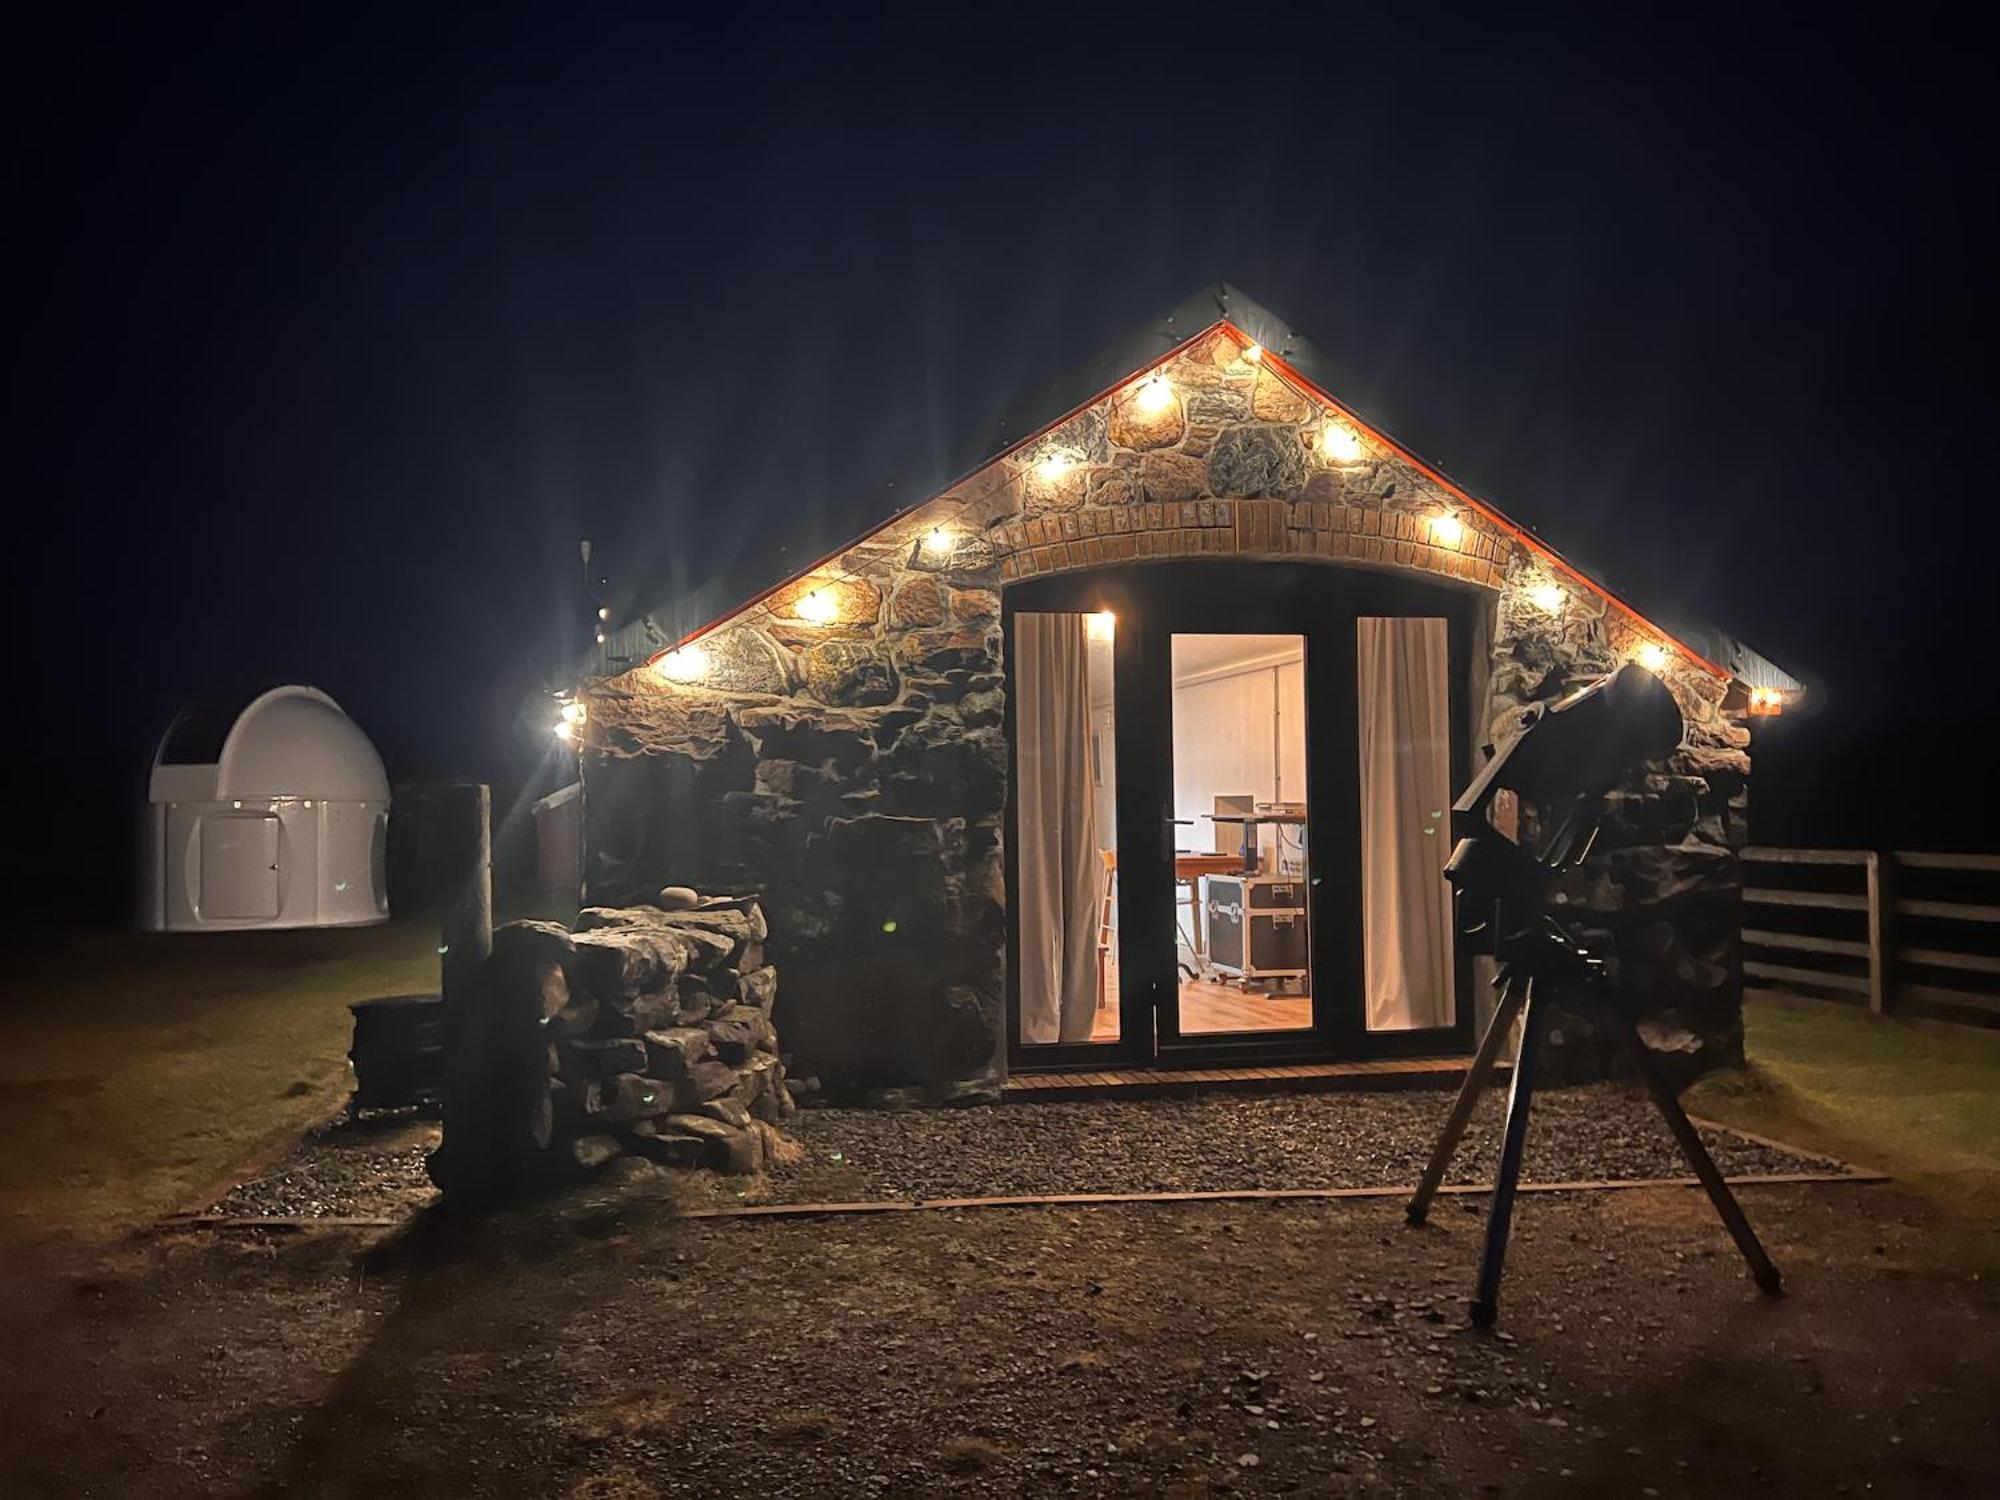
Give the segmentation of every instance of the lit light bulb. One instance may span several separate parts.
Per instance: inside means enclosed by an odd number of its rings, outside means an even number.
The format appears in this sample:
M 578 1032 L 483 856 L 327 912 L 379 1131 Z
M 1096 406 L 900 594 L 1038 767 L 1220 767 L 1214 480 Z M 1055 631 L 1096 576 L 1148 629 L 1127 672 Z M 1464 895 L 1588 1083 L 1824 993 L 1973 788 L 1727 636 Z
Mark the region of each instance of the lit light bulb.
M 1558 583 L 1547 581 L 1532 586 L 1528 591 L 1528 597 L 1537 607 L 1549 614 L 1561 613 L 1566 601 L 1565 592 Z
M 1320 447 L 1325 458 L 1331 463 L 1348 463 L 1362 459 L 1364 451 L 1359 434 L 1343 423 L 1329 421 L 1322 427 L 1320 435 Z
M 604 631 L 598 630 L 595 634 L 595 642 L 600 645 L 605 644 L 607 638 Z
M 1099 641 L 1110 641 L 1115 638 L 1116 620 L 1115 613 L 1108 611 L 1091 612 L 1085 616 L 1086 634 L 1089 639 Z
M 823 587 L 808 593 L 799 600 L 795 608 L 798 617 L 811 623 L 820 624 L 832 623 L 837 617 L 840 610 L 835 596 Z
M 1156 371 L 1141 382 L 1134 396 L 1135 403 L 1140 411 L 1147 414 L 1158 414 L 1168 409 L 1174 400 L 1174 389 L 1163 372 Z
M 608 621 L 610 612 L 607 606 L 601 606 L 597 612 L 597 616 L 600 621 Z
M 1671 659 L 1667 647 L 1657 642 L 1648 642 L 1640 646 L 1636 654 L 1636 659 L 1642 667 L 1656 674 L 1664 670 Z
M 708 656 L 702 646 L 690 644 L 668 652 L 656 662 L 656 670 L 669 681 L 692 682 L 706 677 L 710 664 Z
M 924 538 L 924 550 L 935 556 L 944 556 L 950 554 L 954 546 L 954 536 L 950 530 L 942 526 L 938 526 L 931 529 Z
M 576 726 L 566 718 L 558 721 L 553 727 L 554 734 L 559 740 L 567 743 L 574 740 Z
M 584 703 L 577 701 L 565 702 L 561 707 L 561 717 L 564 722 L 574 725 L 584 722 L 587 718 L 587 708 Z
M 1465 525 L 1455 516 L 1447 513 L 1432 517 L 1429 524 L 1430 533 L 1435 543 L 1448 548 L 1456 548 L 1464 537 Z
M 1253 342 L 1243 351 L 1242 357 L 1246 361 L 1253 364 L 1260 363 L 1264 354 L 1263 346 L 1259 343 Z
M 1034 472 L 1039 479 L 1046 483 L 1057 482 L 1075 466 L 1075 460 L 1072 455 L 1062 449 L 1050 449 L 1036 463 Z

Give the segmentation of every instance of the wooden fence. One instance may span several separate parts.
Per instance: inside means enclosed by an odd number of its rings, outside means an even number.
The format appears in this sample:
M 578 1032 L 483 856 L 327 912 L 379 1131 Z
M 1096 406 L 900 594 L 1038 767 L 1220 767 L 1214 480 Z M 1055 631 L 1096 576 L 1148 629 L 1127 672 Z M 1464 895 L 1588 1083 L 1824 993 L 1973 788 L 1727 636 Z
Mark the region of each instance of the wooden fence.
M 1742 853 L 1749 866 L 1744 929 L 1746 994 L 1786 994 L 1863 1005 L 1873 1014 L 1903 1014 L 2000 1028 L 2000 856 L 1859 850 L 1751 847 Z

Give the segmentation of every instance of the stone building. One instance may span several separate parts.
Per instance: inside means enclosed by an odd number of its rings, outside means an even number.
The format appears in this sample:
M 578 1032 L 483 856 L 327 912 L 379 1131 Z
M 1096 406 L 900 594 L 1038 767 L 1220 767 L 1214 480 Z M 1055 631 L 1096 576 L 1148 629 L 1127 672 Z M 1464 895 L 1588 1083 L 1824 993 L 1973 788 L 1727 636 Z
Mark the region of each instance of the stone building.
M 622 905 L 668 883 L 760 894 L 783 987 L 777 1019 L 793 1068 L 841 1096 L 914 1092 L 939 1101 L 990 1093 L 1010 1071 L 1442 1056 L 1466 1052 L 1485 989 L 1448 929 L 1444 808 L 1520 711 L 1635 658 L 1669 684 L 1688 724 L 1682 747 L 1619 790 L 1597 849 L 1560 898 L 1644 1016 L 1643 1034 L 1683 1075 L 1740 1057 L 1740 906 L 1751 714 L 1781 710 L 1800 683 L 1718 631 L 1659 624 L 1410 452 L 1343 397 L 1323 357 L 1277 319 L 1226 286 L 1204 292 L 1041 397 L 951 477 L 902 485 L 887 520 L 745 602 L 718 598 L 710 624 L 664 608 L 611 623 L 604 669 L 577 688 L 587 900 Z M 1546 1054 L 1569 1077 L 1603 1072 L 1610 1055 L 1581 1014 L 1559 1011 Z

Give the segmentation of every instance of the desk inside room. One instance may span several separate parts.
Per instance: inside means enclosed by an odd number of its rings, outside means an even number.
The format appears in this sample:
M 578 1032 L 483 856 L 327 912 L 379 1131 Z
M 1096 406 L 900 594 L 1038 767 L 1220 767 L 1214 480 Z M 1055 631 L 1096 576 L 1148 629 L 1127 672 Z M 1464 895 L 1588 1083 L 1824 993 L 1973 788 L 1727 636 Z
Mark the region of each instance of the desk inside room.
M 1199 895 L 1199 882 L 1204 876 L 1238 874 L 1243 870 L 1242 857 L 1234 854 L 1179 850 L 1175 856 L 1176 906 L 1185 901 L 1189 908 L 1188 945 L 1200 963 L 1207 952 Z M 1117 867 L 1115 851 L 1100 851 L 1109 878 L 1115 878 Z M 1103 926 L 1108 932 L 1110 895 L 1107 888 L 1107 910 Z M 1109 939 L 1101 939 L 1102 947 Z
M 1244 867 L 1241 855 L 1177 850 L 1175 857 L 1176 904 L 1180 904 L 1183 887 L 1189 911 L 1189 948 L 1194 956 L 1197 977 L 1205 977 L 1208 968 L 1207 945 L 1200 882 L 1205 876 L 1240 875 Z

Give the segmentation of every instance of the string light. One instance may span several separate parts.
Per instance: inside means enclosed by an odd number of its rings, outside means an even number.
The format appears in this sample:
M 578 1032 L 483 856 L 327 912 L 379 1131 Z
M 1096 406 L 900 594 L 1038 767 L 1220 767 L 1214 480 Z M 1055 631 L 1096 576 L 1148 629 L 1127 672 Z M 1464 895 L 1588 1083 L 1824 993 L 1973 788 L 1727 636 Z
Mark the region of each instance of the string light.
M 1350 463 L 1367 459 L 1367 450 L 1361 434 L 1330 415 L 1311 439 L 1330 463 Z M 1129 399 L 1142 411 L 1165 410 L 1176 394 L 1164 370 L 1155 370 L 1129 388 Z M 706 654 L 690 646 L 655 660 L 655 669 L 675 680 L 693 680 L 705 674 L 708 664 Z M 830 623 L 837 619 L 841 608 L 825 589 L 816 589 L 793 605 L 793 616 L 814 623 Z M 1529 585 L 1523 592 L 1528 600 L 1548 614 L 1561 614 L 1569 603 L 1565 587 L 1551 580 Z M 1089 638 L 1108 641 L 1115 634 L 1115 617 L 1107 611 L 1085 616 Z M 743 605 L 736 614 L 744 618 L 759 610 L 767 619 L 778 615 L 780 606 L 772 591 Z M 1664 667 L 1671 658 L 1665 647 L 1650 642 L 1635 655 L 1648 668 Z M 1262 343 L 1252 342 L 1243 348 L 1241 356 L 1248 363 L 1260 363 L 1266 351 Z M 920 547 L 936 548 L 947 528 L 941 525 L 931 529 L 920 541 Z M 1048 456 L 1029 466 L 1028 472 L 1045 475 L 1068 467 L 1044 469 Z M 961 497 L 953 516 L 961 516 L 973 508 L 971 500 Z M 1025 476 L 1018 468 L 1011 474 L 1007 487 L 1022 486 Z M 1784 700 L 1775 690 L 1766 690 L 1775 706 Z M 886 521 L 871 537 L 893 524 Z M 857 576 L 842 572 L 836 579 Z
M 1070 453 L 1060 449 L 1050 449 L 1035 463 L 1034 470 L 1037 477 L 1046 483 L 1056 483 L 1074 467 L 1076 461 Z
M 1537 607 L 1549 614 L 1557 614 L 1561 612 L 1566 602 L 1566 594 L 1560 585 L 1552 581 L 1544 581 L 1529 588 L 1528 597 Z
M 573 741 L 576 731 L 576 725 L 567 719 L 561 719 L 553 727 L 553 731 L 557 739 L 567 743 Z
M 1087 614 L 1085 618 L 1086 635 L 1091 641 L 1110 641 L 1115 638 L 1116 616 L 1112 611 L 1100 611 Z
M 944 556 L 950 554 L 954 546 L 954 534 L 945 526 L 935 526 L 924 537 L 924 549 L 934 556 Z
M 795 607 L 795 612 L 799 618 L 815 624 L 827 624 L 837 619 L 839 612 L 838 601 L 830 591 L 824 588 L 816 588 L 800 599 Z
M 1154 415 L 1164 412 L 1171 406 L 1174 399 L 1173 387 L 1163 372 L 1156 371 L 1142 381 L 1135 394 L 1134 403 L 1142 413 Z
M 587 718 L 587 706 L 579 701 L 569 701 L 561 705 L 560 714 L 562 721 L 573 725 L 585 722 Z
M 1325 458 L 1331 463 L 1347 463 L 1357 461 L 1363 457 L 1364 451 L 1359 434 L 1343 423 L 1329 421 L 1321 428 L 1320 439 L 1321 451 Z
M 700 645 L 691 644 L 668 652 L 656 662 L 656 671 L 670 681 L 683 682 L 698 681 L 707 675 L 710 665 L 708 654 Z
M 1430 534 L 1436 543 L 1447 548 L 1456 548 L 1464 537 L 1465 527 L 1458 517 L 1449 513 L 1432 516 L 1429 523 Z
M 1642 667 L 1656 674 L 1664 670 L 1669 664 L 1670 656 L 1666 647 L 1658 642 L 1649 641 L 1640 646 L 1635 658 Z
M 608 606 L 600 606 L 597 612 L 597 618 L 601 621 L 608 621 L 610 613 Z

